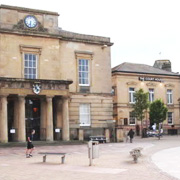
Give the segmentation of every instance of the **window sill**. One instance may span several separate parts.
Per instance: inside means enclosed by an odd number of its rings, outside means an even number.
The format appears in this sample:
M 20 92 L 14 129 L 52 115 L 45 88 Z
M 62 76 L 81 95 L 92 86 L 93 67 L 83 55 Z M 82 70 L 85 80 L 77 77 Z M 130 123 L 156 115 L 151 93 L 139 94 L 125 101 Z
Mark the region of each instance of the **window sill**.
M 80 124 L 80 126 L 92 126 L 89 124 Z
M 90 84 L 79 84 L 79 86 L 90 86 Z

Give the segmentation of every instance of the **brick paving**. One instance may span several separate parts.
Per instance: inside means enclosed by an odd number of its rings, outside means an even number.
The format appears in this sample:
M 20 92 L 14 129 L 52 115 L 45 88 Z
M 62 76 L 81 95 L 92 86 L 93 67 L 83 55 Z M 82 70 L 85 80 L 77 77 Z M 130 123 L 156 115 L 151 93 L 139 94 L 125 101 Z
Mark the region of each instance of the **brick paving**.
M 113 143 L 101 144 L 99 145 L 100 151 L 100 157 L 93 160 L 93 166 L 90 167 L 89 164 L 87 144 L 80 145 L 36 146 L 33 158 L 25 158 L 25 147 L 0 147 L 0 180 L 50 180 L 96 180 L 106 180 L 104 179 L 117 180 L 121 179 L 124 180 L 177 180 L 174 176 L 177 172 L 173 171 L 175 166 L 178 168 L 178 162 L 173 162 L 171 157 L 177 156 L 179 152 L 180 142 L 180 136 L 165 136 L 160 140 L 154 137 L 155 138 L 146 138 L 142 139 L 138 137 L 135 138 L 133 143 Z M 65 164 L 60 164 L 61 159 L 57 156 L 47 156 L 47 163 L 42 163 L 42 155 L 37 153 L 44 151 L 59 152 L 67 152 Z M 128 151 L 136 147 L 143 147 L 142 156 L 139 158 L 138 163 L 134 163 Z M 168 167 L 168 161 L 171 161 L 171 165 Z M 171 152 L 169 148 L 172 148 L 173 151 Z M 180 176 L 177 176 L 180 180 Z

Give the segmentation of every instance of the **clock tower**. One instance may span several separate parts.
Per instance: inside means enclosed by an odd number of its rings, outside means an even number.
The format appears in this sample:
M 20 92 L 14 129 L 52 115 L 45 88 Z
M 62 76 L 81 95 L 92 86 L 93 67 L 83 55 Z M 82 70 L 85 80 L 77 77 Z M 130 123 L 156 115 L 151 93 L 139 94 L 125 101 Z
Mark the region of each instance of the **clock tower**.
M 1 29 L 5 29 L 23 31 L 40 32 L 44 32 L 50 34 L 57 34 L 58 30 L 58 18 L 59 14 L 55 12 L 45 11 L 26 8 L 17 7 L 5 5 L 1 5 L 0 8 L 0 27 Z

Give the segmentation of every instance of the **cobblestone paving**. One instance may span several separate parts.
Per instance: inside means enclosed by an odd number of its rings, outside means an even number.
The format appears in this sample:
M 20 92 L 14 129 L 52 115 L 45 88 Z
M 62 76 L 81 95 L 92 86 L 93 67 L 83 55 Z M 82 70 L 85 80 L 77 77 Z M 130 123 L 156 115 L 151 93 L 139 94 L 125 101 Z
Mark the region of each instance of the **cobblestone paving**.
M 142 139 L 138 137 L 135 138 L 133 143 L 113 143 L 101 144 L 99 145 L 100 151 L 100 157 L 93 160 L 93 166 L 89 167 L 88 150 L 86 144 L 80 145 L 70 145 L 48 146 L 37 146 L 34 152 L 34 156 L 31 158 L 25 158 L 25 147 L 8 147 L 0 148 L 0 180 L 70 180 L 106 180 L 104 179 L 114 180 L 176 180 L 176 178 L 166 172 L 158 168 L 159 166 L 155 164 L 153 158 L 156 158 L 155 154 L 167 149 L 176 147 L 180 147 L 180 136 L 164 136 L 160 141 L 156 138 L 146 138 Z M 67 152 L 65 164 L 60 164 L 61 159 L 57 156 L 47 156 L 47 162 L 45 163 L 42 162 L 42 155 L 38 154 L 40 152 L 45 152 L 43 151 L 60 152 Z M 138 159 L 138 163 L 134 163 L 131 156 L 130 157 L 129 151 L 136 147 L 143 147 L 142 156 Z M 169 168 L 169 169 L 173 169 L 173 162 Z M 158 158 L 158 163 L 162 158 Z M 174 167 L 178 164 L 174 163 Z M 169 153 L 168 157 L 172 155 Z

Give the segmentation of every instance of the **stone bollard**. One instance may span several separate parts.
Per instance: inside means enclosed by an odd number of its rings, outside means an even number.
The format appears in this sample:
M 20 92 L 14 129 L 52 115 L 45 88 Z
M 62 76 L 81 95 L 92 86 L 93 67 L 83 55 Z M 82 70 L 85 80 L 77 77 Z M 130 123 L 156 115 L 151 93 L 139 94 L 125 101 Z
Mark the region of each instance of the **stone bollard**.
M 84 130 L 83 129 L 79 129 L 78 134 L 79 141 L 83 141 L 84 139 Z
M 109 129 L 105 129 L 105 132 L 106 142 L 110 142 L 110 130 Z
M 117 128 L 116 131 L 116 138 L 117 142 L 123 142 L 124 140 L 124 136 L 123 129 L 121 128 Z

